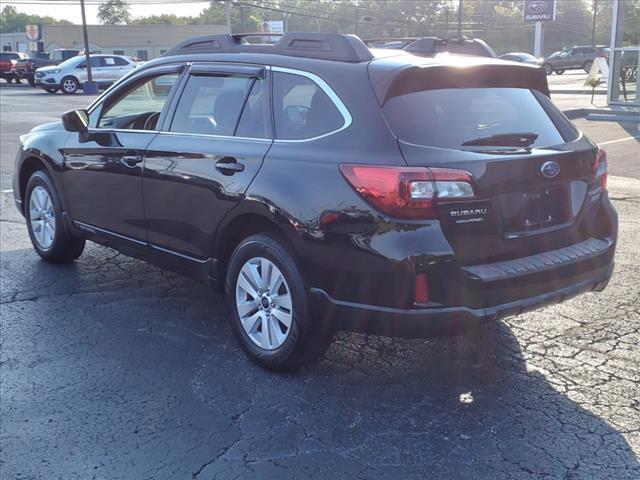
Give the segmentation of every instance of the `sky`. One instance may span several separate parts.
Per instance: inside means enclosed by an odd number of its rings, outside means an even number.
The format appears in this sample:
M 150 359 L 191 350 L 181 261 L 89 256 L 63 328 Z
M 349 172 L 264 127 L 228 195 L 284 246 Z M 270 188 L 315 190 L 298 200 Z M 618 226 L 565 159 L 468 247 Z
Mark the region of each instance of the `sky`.
M 14 2 L 10 0 L 0 0 L 0 7 L 7 5 L 13 5 L 21 12 L 46 16 L 50 16 L 59 19 L 64 19 L 79 24 L 81 21 L 80 2 L 78 0 L 77 5 L 69 5 L 70 0 L 65 1 L 66 4 L 57 4 L 53 1 L 48 4 L 28 4 L 28 0 L 18 0 Z M 165 14 L 175 14 L 181 16 L 196 16 L 209 5 L 208 2 L 185 3 L 181 2 L 174 4 L 159 4 L 131 5 L 131 12 L 134 17 Z M 85 9 L 88 24 L 97 24 L 97 14 L 99 6 L 95 4 L 86 4 Z M 96 0 L 85 0 L 91 3 L 97 3 Z

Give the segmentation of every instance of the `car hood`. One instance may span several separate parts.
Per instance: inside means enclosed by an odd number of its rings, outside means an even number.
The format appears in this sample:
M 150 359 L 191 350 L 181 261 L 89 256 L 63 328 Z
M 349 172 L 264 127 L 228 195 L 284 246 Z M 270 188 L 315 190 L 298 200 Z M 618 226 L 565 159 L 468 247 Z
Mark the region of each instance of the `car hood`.
M 61 121 L 57 121 L 53 122 L 50 122 L 39 125 L 33 128 L 29 133 L 45 131 L 56 130 L 64 130 L 64 128 Z
M 46 66 L 38 68 L 36 71 L 38 71 L 45 72 L 54 70 L 58 68 L 56 65 L 49 65 L 51 66 Z

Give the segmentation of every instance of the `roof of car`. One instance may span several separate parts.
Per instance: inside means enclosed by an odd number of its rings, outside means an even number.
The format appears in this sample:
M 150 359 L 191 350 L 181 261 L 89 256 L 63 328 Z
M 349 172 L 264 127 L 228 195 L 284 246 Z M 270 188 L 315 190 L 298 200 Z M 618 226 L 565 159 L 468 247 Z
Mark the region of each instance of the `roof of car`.
M 397 67 L 401 65 L 412 66 L 450 65 L 454 66 L 489 65 L 501 61 L 496 58 L 455 54 L 441 53 L 428 57 L 417 56 L 406 50 L 382 48 L 368 48 L 362 40 L 354 35 L 311 33 L 288 33 L 281 36 L 267 35 L 268 38 L 275 37 L 280 40 L 270 44 L 255 44 L 248 41 L 258 37 L 265 37 L 265 34 L 238 35 L 213 35 L 190 38 L 180 43 L 160 57 L 147 63 L 146 67 L 183 60 L 185 56 L 191 61 L 229 61 L 260 64 L 268 64 L 294 68 L 306 65 L 316 65 L 320 66 L 326 62 L 338 62 L 342 64 L 361 64 L 376 63 L 387 59 Z

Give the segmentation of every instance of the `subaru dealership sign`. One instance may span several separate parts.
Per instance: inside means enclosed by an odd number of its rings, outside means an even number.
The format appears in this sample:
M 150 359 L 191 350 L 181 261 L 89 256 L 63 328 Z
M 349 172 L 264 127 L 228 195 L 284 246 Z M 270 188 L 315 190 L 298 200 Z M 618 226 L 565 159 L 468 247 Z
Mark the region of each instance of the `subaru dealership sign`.
M 555 0 L 524 0 L 524 21 L 526 22 L 555 21 Z

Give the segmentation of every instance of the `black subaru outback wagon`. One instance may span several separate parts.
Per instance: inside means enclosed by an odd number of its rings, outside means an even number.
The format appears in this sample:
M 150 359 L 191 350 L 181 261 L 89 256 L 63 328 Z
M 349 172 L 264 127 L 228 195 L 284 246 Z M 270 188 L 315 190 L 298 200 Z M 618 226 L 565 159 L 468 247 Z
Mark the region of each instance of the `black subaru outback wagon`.
M 186 274 L 224 290 L 229 305 L 231 323 L 245 352 L 258 364 L 274 370 L 291 370 L 320 357 L 337 329 L 352 330 L 394 336 L 428 336 L 460 333 L 485 322 L 564 300 L 582 292 L 603 290 L 611 276 L 618 219 L 606 193 L 606 154 L 582 134 L 552 105 L 543 69 L 489 58 L 448 55 L 425 59 L 401 51 L 368 49 L 356 36 L 287 33 L 276 44 L 253 44 L 242 36 L 213 36 L 190 39 L 123 78 L 86 109 L 65 113 L 61 123 L 43 124 L 22 137 L 14 179 L 15 201 L 26 219 L 33 247 L 44 260 L 64 263 L 80 257 L 87 239 Z

